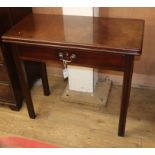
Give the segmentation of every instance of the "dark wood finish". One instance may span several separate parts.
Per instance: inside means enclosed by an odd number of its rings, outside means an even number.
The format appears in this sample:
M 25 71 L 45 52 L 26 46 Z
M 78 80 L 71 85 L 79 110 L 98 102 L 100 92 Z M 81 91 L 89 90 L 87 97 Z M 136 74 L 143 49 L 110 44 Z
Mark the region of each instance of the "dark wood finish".
M 49 90 L 48 80 L 47 76 L 44 75 L 47 75 L 46 64 L 45 63 L 41 63 L 42 75 L 41 73 L 42 77 L 41 80 L 42 78 L 42 82 L 44 93 L 44 95 L 47 96 L 50 94 L 50 88 Z
M 29 60 L 37 62 L 43 62 L 49 60 L 61 63 L 59 59 L 59 52 L 62 52 L 65 58 L 69 60 L 72 54 L 76 54 L 76 58 L 71 64 L 101 68 L 115 70 L 124 71 L 124 76 L 121 107 L 120 114 L 119 128 L 118 135 L 120 136 L 124 136 L 127 111 L 129 101 L 131 84 L 132 75 L 133 69 L 133 60 L 134 56 L 141 54 L 142 50 L 143 37 L 144 27 L 144 20 L 110 18 L 94 17 L 66 16 L 58 15 L 36 15 L 30 15 L 28 16 L 13 28 L 10 30 L 2 37 L 6 53 L 10 44 L 16 46 L 17 50 L 13 51 L 14 59 L 16 62 L 17 69 L 20 76 L 20 82 L 25 84 L 23 86 L 23 91 L 24 95 L 27 105 L 30 118 L 35 118 L 34 109 L 30 92 L 28 88 L 27 80 L 25 70 L 22 66 L 22 61 Z
M 0 75 L 1 73 L 0 78 L 0 82 L 6 82 L 6 84 L 9 80 L 8 74 L 6 69 L 4 65 L 5 64 L 0 64 Z
M 11 108 L 15 110 L 19 110 L 21 106 L 22 100 L 22 92 L 19 83 L 19 81 L 17 73 L 13 59 L 11 53 L 6 53 L 3 55 L 0 47 L 0 64 L 1 62 L 0 69 L 0 84 L 1 90 L 5 86 L 7 91 L 1 91 L 0 101 L 1 100 L 3 100 L 3 96 L 2 98 L 3 93 L 7 95 L 6 96 L 10 97 L 9 99 L 10 100 L 4 100 L 6 101 L 2 102 L 3 104 L 10 105 Z M 21 20 L 24 16 L 30 13 L 31 13 L 31 8 L 11 8 L 5 7 L 7 8 L 0 8 L 0 36 L 4 33 L 15 24 Z M 9 86 L 5 85 L 6 82 L 7 84 L 8 82 Z M 0 45 L 1 45 L 1 39 L 0 41 Z M 1 58 L 4 57 L 4 59 Z M 11 97 L 9 96 L 13 96 Z M 30 75 L 29 76 L 30 78 Z
M 0 8 L 0 24 L 1 22 L 0 27 L 0 36 L 10 28 L 10 22 L 8 12 L 8 8 Z
M 18 23 L 19 21 L 32 12 L 32 8 L 30 7 L 20 7 L 22 8 L 18 7 L 11 7 L 6 9 L 8 9 L 8 12 L 11 24 L 14 25 Z
M 0 83 L 0 101 L 12 102 L 13 98 L 13 96 L 9 85 L 8 84 Z
M 42 62 L 46 60 L 51 60 L 60 63 L 59 52 L 65 53 L 63 54 L 69 56 L 65 58 L 68 59 L 72 54 L 72 53 L 76 54 L 76 58 L 77 59 L 73 60 L 72 64 L 81 65 L 83 65 L 89 67 L 93 67 L 95 66 L 99 68 L 110 69 L 123 71 L 124 61 L 124 55 L 120 54 L 106 52 L 106 50 L 101 52 L 100 50 L 97 55 L 96 52 L 90 51 L 92 52 L 88 51 L 83 52 L 83 50 L 70 50 L 65 49 L 61 50 L 62 49 L 56 49 L 52 47 L 47 47 L 32 45 L 30 46 L 18 45 L 19 53 L 20 58 L 23 60 L 29 60 L 33 61 Z M 43 52 L 44 50 L 44 54 Z
M 8 83 L 9 85 L 10 91 L 8 91 L 12 97 L 12 101 L 1 102 L 4 104 L 10 105 L 11 109 L 15 110 L 19 110 L 22 104 L 23 96 L 21 89 L 20 82 L 19 84 L 19 79 L 13 58 L 11 50 L 13 50 L 12 46 L 7 48 L 10 49 L 6 52 L 5 53 L 1 51 L 1 46 L 0 48 L 0 87 L 4 85 L 2 84 Z M 31 13 L 32 13 L 32 9 L 30 8 L 23 8 L 25 7 L 20 8 L 14 7 L 10 8 L 6 7 L 7 8 L 0 8 L 0 36 L 4 33 L 10 28 L 14 25 L 18 23 L 22 18 Z M 42 75 L 43 73 L 45 74 L 45 72 L 42 72 L 43 69 L 42 68 L 41 64 L 36 62 L 24 61 L 24 64 L 28 80 L 29 87 L 31 88 L 33 85 L 34 81 L 41 77 L 41 78 L 45 77 L 44 78 L 48 75 Z M 47 86 L 48 84 L 46 80 L 43 84 Z M 0 47 L 1 45 L 1 39 L 0 41 Z M 1 93 L 0 95 L 0 101 L 1 99 Z M 44 67 L 46 67 L 45 64 Z M 3 59 L 4 56 L 4 61 Z
M 35 118 L 35 114 L 34 110 L 31 96 L 30 92 L 29 83 L 26 75 L 26 71 L 24 66 L 24 62 L 19 60 L 20 61 L 15 61 L 17 69 L 21 74 L 20 75 L 20 84 L 23 86 L 21 87 L 25 98 L 27 105 L 26 103 L 28 110 L 29 116 L 34 119 Z M 17 52 L 13 52 L 13 56 L 15 60 L 18 59 L 18 54 Z M 5 52 L 6 50 L 9 46 L 10 45 L 4 44 Z M 17 51 L 16 46 L 14 46 L 15 50 L 13 51 Z
M 3 62 L 3 58 L 1 50 L 1 46 L 0 49 L 0 64 L 4 63 Z
M 120 136 L 124 136 L 125 132 L 125 128 L 127 113 L 129 101 L 130 96 L 131 84 L 133 71 L 134 61 L 134 57 L 132 56 L 125 56 L 125 64 L 124 69 L 123 84 L 122 98 L 121 105 L 120 113 L 119 126 L 118 135 Z
M 3 36 L 3 40 L 8 40 L 6 41 L 12 42 L 28 44 L 36 44 L 44 46 L 57 47 L 62 47 L 67 49 L 75 49 L 77 50 L 82 49 L 93 51 L 100 51 L 107 50 L 107 52 L 114 53 L 129 54 L 136 55 L 140 55 L 142 50 L 143 28 L 144 20 L 128 19 L 109 18 L 97 17 L 91 17 L 73 16 L 51 15 L 35 14 L 31 14 L 25 18 L 13 28 Z
M 4 102 L 0 102 L 7 105 L 8 105 L 15 110 L 19 110 L 21 106 L 22 96 L 22 92 L 19 84 L 19 80 L 17 74 L 16 68 L 12 58 L 12 54 L 6 53 L 4 56 L 1 50 L 1 38 L 0 40 L 0 100 Z M 17 8 L 10 8 L 6 7 L 4 8 L 0 8 L 0 36 L 3 34 L 10 28 L 15 24 L 27 14 L 31 12 L 30 8 L 23 8 L 24 10 L 22 11 Z M 4 88 L 4 92 L 3 90 Z M 7 83 L 9 84 L 6 84 Z

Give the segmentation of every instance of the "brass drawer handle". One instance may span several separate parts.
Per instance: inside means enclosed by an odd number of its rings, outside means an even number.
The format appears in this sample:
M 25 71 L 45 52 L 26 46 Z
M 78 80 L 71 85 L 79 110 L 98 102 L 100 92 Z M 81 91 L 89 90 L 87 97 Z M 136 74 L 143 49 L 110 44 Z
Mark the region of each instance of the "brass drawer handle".
M 61 52 L 59 52 L 59 59 L 62 60 L 63 58 L 63 53 Z
M 76 57 L 76 54 L 72 54 L 70 57 L 70 60 L 76 59 L 77 55 Z
M 59 52 L 58 57 L 59 55 L 59 59 L 66 62 L 67 63 L 71 63 L 73 59 L 76 59 L 77 58 L 76 54 L 72 54 L 69 59 L 69 60 L 64 58 L 64 56 L 63 52 Z

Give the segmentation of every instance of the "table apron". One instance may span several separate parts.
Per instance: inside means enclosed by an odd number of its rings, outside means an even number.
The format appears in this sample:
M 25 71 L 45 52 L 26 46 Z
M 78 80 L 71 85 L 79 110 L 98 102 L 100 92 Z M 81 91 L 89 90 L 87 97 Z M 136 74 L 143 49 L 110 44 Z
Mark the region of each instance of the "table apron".
M 25 45 L 18 45 L 18 54 L 19 58 L 23 60 L 40 61 L 44 61 L 48 60 L 53 61 L 60 63 L 61 63 L 61 61 L 59 57 L 59 52 L 63 53 L 64 59 L 65 59 L 69 60 L 71 55 L 75 53 L 76 57 L 70 64 L 73 65 L 90 67 L 102 69 L 106 69 L 120 71 L 124 71 L 125 57 L 125 55 L 116 53 L 104 52 L 105 51 L 99 52 L 95 52 L 97 51 L 92 52 L 84 50 L 69 50 L 58 48 L 52 48 L 39 46 Z

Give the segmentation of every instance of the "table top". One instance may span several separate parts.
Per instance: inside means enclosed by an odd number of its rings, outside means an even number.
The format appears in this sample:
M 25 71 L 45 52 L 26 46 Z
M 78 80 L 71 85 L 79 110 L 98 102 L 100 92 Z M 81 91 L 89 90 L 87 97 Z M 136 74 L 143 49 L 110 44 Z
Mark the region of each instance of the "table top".
M 74 16 L 59 15 L 32 14 L 27 16 L 11 29 L 1 37 L 4 42 L 12 42 L 24 44 L 34 44 L 57 47 L 61 46 L 69 48 L 86 49 L 97 51 L 101 51 L 104 50 L 119 53 L 135 55 L 140 55 L 142 50 L 143 39 L 144 27 L 144 20 L 136 19 L 109 18 L 99 17 Z

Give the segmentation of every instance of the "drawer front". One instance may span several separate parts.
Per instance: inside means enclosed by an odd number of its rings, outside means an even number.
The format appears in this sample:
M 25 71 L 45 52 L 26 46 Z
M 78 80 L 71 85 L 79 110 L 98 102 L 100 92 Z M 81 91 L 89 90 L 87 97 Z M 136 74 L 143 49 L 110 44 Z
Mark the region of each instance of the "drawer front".
M 0 82 L 8 82 L 8 80 L 9 80 L 7 71 L 4 65 L 2 64 L 0 64 Z
M 0 99 L 1 101 L 12 102 L 13 100 L 13 98 L 11 90 L 9 85 L 7 84 L 0 83 Z
M 46 60 L 51 60 L 59 62 L 61 62 L 60 60 L 59 53 L 62 53 L 64 58 L 68 60 L 70 60 L 71 55 L 74 54 L 76 55 L 76 58 L 72 60 L 71 64 L 73 65 L 77 65 L 97 68 L 110 69 L 116 70 L 123 71 L 124 64 L 125 58 L 124 60 L 124 55 L 105 52 L 103 51 L 98 52 L 79 50 L 64 50 L 55 48 L 55 49 L 45 47 L 29 46 L 19 46 L 19 54 L 22 59 L 27 60 L 41 61 L 45 59 Z

